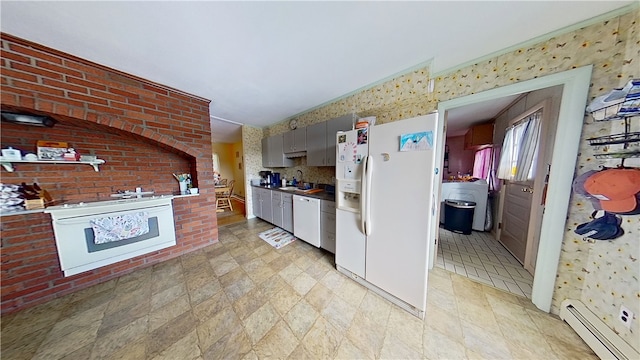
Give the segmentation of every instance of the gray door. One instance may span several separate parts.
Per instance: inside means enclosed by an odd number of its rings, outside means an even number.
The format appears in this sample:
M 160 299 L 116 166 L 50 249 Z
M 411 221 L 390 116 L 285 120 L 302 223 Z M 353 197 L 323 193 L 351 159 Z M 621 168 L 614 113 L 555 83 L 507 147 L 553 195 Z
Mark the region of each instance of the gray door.
M 502 220 L 502 228 L 499 241 L 510 251 L 519 262 L 524 263 L 526 249 L 527 243 L 527 239 L 533 194 L 533 182 L 508 182 L 505 186 L 505 196 Z

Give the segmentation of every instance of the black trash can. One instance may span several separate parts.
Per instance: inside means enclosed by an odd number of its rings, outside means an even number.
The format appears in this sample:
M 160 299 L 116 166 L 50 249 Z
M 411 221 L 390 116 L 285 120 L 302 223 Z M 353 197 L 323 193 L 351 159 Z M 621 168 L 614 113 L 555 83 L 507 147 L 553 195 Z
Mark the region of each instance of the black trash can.
M 444 228 L 450 231 L 467 235 L 471 234 L 473 221 L 474 211 L 476 204 L 475 202 L 469 201 L 450 199 L 445 199 L 445 209 Z

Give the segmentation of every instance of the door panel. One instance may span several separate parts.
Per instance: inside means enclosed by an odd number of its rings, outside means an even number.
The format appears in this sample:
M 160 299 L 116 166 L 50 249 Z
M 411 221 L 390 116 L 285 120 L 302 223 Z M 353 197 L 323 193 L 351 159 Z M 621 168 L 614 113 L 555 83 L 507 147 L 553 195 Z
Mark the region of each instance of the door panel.
M 371 193 L 369 197 L 370 205 L 371 233 L 367 238 L 366 259 L 366 280 L 419 309 L 424 309 L 426 298 L 427 264 L 428 249 L 433 239 L 429 238 L 433 197 L 431 192 L 434 175 L 435 149 L 400 152 L 400 135 L 428 131 L 435 132 L 436 114 L 421 117 L 378 125 L 370 128 L 369 141 L 369 153 L 372 163 Z
M 532 182 L 509 182 L 504 186 L 505 195 L 504 206 L 502 218 L 502 229 L 499 241 L 522 263 L 524 262 L 527 242 L 527 238 L 533 195 Z

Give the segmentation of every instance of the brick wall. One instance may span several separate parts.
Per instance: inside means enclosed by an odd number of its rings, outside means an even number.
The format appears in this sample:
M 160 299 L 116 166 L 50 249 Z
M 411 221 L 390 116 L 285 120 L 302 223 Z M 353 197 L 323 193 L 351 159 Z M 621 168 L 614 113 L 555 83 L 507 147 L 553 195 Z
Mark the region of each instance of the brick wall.
M 69 201 L 87 201 L 104 200 L 117 189 L 132 190 L 138 186 L 164 195 L 179 190 L 171 172 L 190 172 L 201 192 L 201 196 L 173 199 L 177 242 L 175 246 L 80 274 L 65 278 L 60 270 L 50 216 L 42 213 L 1 217 L 0 225 L 1 253 L 1 291 L 2 313 L 13 312 L 113 278 L 143 267 L 187 253 L 217 241 L 217 224 L 215 212 L 215 196 L 212 179 L 211 140 L 207 100 L 53 50 L 3 33 L 1 37 L 1 110 L 20 111 L 49 115 L 59 121 L 54 128 L 39 128 L 2 123 L 1 139 L 2 147 L 11 146 L 35 153 L 37 140 L 65 141 L 82 154 L 93 154 L 106 161 L 97 173 L 89 165 L 18 164 L 13 174 L 2 170 L 2 183 L 36 182 L 50 191 L 55 199 Z

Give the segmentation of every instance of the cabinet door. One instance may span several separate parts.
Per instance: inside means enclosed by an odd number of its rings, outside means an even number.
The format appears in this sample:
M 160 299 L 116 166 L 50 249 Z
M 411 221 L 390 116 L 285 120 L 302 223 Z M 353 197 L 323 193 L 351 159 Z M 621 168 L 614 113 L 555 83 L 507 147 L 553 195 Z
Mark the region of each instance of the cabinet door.
M 288 153 L 296 151 L 295 150 L 295 135 L 293 130 L 291 131 L 285 132 L 283 135 L 283 149 L 284 153 Z
M 271 204 L 273 219 L 272 223 L 277 226 L 283 228 L 282 193 L 280 192 L 271 190 Z
M 323 200 L 321 203 L 321 246 L 322 248 L 335 254 L 336 242 L 335 238 L 336 230 L 336 213 L 335 202 L 331 201 Z
M 260 191 L 261 189 L 254 187 L 252 187 L 252 206 L 253 214 L 257 217 L 262 218 L 261 205 L 261 200 Z
M 293 159 L 288 159 L 284 156 L 283 145 L 284 138 L 283 134 L 278 134 L 280 135 L 275 135 L 268 138 L 269 146 L 269 161 L 270 167 L 288 167 L 293 166 Z
M 300 152 L 306 150 L 306 138 L 307 134 L 306 127 L 300 128 L 290 131 L 283 133 L 283 149 L 284 153 Z
M 294 144 L 295 151 L 305 151 L 307 148 L 307 129 L 308 128 L 304 127 L 303 128 L 299 128 L 294 130 L 295 146 Z
M 259 189 L 261 193 L 261 217 L 262 219 L 271 223 L 273 222 L 273 214 L 271 196 L 271 190 L 265 189 Z
M 348 114 L 343 116 L 329 120 L 327 123 L 327 136 L 326 134 L 327 142 L 327 161 L 326 166 L 336 166 L 336 135 L 338 131 L 347 131 L 353 128 L 353 114 Z
M 283 222 L 282 228 L 292 234 L 294 230 L 293 225 L 293 202 L 291 194 L 283 194 L 282 197 Z
M 307 166 L 326 166 L 327 158 L 327 122 L 323 122 L 314 124 L 307 127 Z
M 270 143 L 269 142 L 269 138 L 263 138 L 262 141 L 262 166 L 265 167 L 270 167 L 269 160 L 270 162 L 269 152 L 270 148 L 269 147 Z

